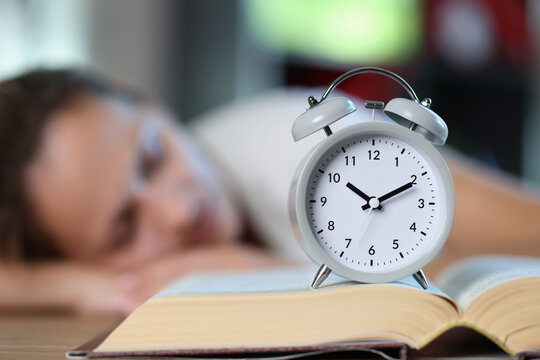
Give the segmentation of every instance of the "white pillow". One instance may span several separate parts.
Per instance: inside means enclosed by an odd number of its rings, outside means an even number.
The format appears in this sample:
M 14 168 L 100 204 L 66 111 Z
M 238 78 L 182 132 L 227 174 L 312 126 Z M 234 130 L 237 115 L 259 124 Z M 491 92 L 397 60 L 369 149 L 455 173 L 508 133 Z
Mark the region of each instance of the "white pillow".
M 288 215 L 288 204 L 289 188 L 295 169 L 307 153 L 326 136 L 320 131 L 296 143 L 291 136 L 291 127 L 294 119 L 308 108 L 307 97 L 312 94 L 319 99 L 324 89 L 310 89 L 292 88 L 290 89 L 277 89 L 252 98 L 216 109 L 192 121 L 190 127 L 195 136 L 215 159 L 224 167 L 225 171 L 256 230 L 263 240 L 281 255 L 297 260 L 309 260 L 296 241 Z M 348 97 L 355 102 L 359 110 L 331 126 L 334 130 L 362 119 L 369 121 L 372 115 L 371 110 L 364 109 L 362 102 Z

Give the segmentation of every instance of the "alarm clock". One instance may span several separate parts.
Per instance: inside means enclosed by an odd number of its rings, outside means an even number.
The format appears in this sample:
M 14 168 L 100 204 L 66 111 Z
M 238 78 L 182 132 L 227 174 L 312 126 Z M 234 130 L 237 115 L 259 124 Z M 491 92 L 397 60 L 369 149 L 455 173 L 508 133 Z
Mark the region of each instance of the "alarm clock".
M 421 269 L 432 260 L 444 245 L 451 229 L 455 210 L 455 196 L 453 183 L 448 167 L 434 145 L 444 145 L 449 131 L 444 121 L 430 109 L 431 101 L 428 97 L 420 102 L 412 87 L 395 73 L 377 67 L 364 67 L 349 71 L 336 79 L 318 101 L 312 95 L 308 99 L 310 108 L 294 120 L 291 134 L 296 142 L 320 130 L 328 136 L 308 153 L 296 170 L 290 189 L 289 211 L 295 233 L 302 247 L 309 257 L 320 266 L 312 284 L 313 289 L 319 287 L 332 271 L 351 280 L 368 283 L 387 282 L 401 279 L 411 275 L 425 290 L 429 285 Z M 372 121 L 354 123 L 334 132 L 329 125 L 357 110 L 353 102 L 343 97 L 327 99 L 332 90 L 346 78 L 368 72 L 383 75 L 396 81 L 408 92 L 410 99 L 396 97 L 385 104 L 379 101 L 366 101 L 365 106 L 373 111 Z M 387 121 L 375 120 L 374 111 L 381 111 L 388 117 Z

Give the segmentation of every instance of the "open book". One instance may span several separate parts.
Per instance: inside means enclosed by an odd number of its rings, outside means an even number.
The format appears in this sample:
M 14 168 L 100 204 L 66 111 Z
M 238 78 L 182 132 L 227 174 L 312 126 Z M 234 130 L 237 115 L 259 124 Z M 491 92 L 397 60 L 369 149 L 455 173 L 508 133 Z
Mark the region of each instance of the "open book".
M 67 356 L 113 357 L 144 355 L 186 355 L 252 353 L 296 354 L 304 352 L 367 348 L 374 349 L 399 348 L 401 358 L 406 357 L 406 348 L 421 349 L 449 329 L 461 326 L 471 328 L 487 337 L 511 355 L 540 355 L 540 341 L 540 260 L 529 258 L 487 256 L 473 258 L 452 267 L 443 274 L 438 283 L 443 292 L 433 286 L 423 291 L 411 277 L 390 284 L 359 284 L 331 275 L 320 289 L 312 290 L 309 285 L 316 268 L 297 268 L 241 273 L 202 274 L 186 277 L 171 285 L 138 308 L 91 351 L 72 351 Z

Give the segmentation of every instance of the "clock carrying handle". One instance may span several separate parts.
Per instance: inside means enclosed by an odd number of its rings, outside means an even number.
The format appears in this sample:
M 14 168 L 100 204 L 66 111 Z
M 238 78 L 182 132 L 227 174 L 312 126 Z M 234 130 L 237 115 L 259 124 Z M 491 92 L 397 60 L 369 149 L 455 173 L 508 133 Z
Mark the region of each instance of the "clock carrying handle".
M 349 71 L 343 74 L 336 79 L 335 79 L 322 96 L 318 101 L 313 98 L 317 104 L 325 100 L 334 89 L 343 81 L 353 76 L 363 73 L 375 73 L 383 75 L 394 80 L 400 84 L 408 93 L 411 99 L 419 103 L 419 99 L 418 97 L 410 85 L 402 78 L 398 75 L 388 70 L 382 68 L 374 67 L 361 67 Z
M 326 100 L 330 93 L 343 81 L 353 76 L 363 73 L 376 73 L 392 79 L 401 85 L 409 93 L 410 99 L 398 98 L 390 100 L 386 106 L 381 102 L 368 101 L 365 106 L 372 109 L 382 109 L 384 114 L 398 124 L 419 133 L 434 145 L 443 145 L 447 139 L 448 133 L 447 125 L 437 114 L 430 110 L 431 104 L 431 98 L 420 100 L 410 85 L 402 78 L 391 71 L 376 67 L 362 67 L 348 71 L 334 80 L 318 101 L 314 96 L 309 96 L 308 101 L 310 107 L 307 111 L 296 118 L 292 127 L 293 140 L 298 141 L 322 128 L 329 137 L 332 133 L 329 125 L 356 110 L 354 103 L 347 98 L 341 97 Z

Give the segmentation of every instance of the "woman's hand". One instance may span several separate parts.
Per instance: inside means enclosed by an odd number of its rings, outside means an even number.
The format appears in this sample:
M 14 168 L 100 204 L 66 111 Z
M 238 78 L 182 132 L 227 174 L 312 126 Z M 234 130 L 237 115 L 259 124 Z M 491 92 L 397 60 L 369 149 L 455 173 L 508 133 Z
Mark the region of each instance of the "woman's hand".
M 228 244 L 228 245 L 209 247 L 199 247 L 189 251 L 173 253 L 165 257 L 160 258 L 137 269 L 134 269 L 133 275 L 137 280 L 137 285 L 131 295 L 135 298 L 142 302 L 154 295 L 172 281 L 182 276 L 193 272 L 204 271 L 233 270 L 245 270 L 250 269 L 274 267 L 287 264 L 284 260 L 276 257 L 258 249 L 246 246 Z
M 139 281 L 135 275 L 128 272 L 122 272 L 114 269 L 96 265 L 75 263 L 67 263 L 55 269 L 47 270 L 37 277 L 47 277 L 57 279 L 57 284 L 51 289 L 42 289 L 43 292 L 51 291 L 51 296 L 55 295 L 66 302 L 64 307 L 82 315 L 92 315 L 98 313 L 117 313 L 123 315 L 127 315 L 139 306 L 142 301 L 133 295 Z

